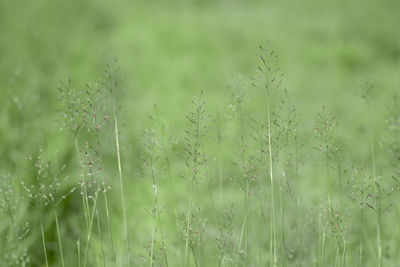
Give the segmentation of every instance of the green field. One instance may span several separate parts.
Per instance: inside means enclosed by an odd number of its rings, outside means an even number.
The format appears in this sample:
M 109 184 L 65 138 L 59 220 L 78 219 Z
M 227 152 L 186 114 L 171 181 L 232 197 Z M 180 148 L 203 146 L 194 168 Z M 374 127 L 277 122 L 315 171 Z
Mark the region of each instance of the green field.
M 2 0 L 0 7 L 0 266 L 306 266 L 330 267 L 359 266 L 400 266 L 400 79 L 400 2 L 392 0 L 372 1 L 316 1 L 207 0 L 135 1 L 43 1 Z

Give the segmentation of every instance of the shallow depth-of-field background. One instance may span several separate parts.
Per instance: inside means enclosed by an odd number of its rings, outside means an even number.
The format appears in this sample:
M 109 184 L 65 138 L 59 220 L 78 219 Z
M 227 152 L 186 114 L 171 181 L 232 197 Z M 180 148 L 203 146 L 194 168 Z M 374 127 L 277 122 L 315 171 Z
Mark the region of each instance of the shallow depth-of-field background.
M 390 114 L 400 88 L 400 6 L 398 1 L 162 1 L 0 1 L 0 178 L 2 189 L 0 197 L 0 266 L 24 265 L 12 257 L 23 256 L 29 266 L 46 266 L 39 220 L 43 223 L 48 262 L 52 266 L 62 266 L 53 209 L 32 204 L 22 184 L 36 179 L 28 157 L 41 155 L 58 169 L 65 164 L 60 176 L 67 178 L 59 189 L 65 193 L 76 187 L 56 208 L 66 266 L 83 266 L 88 235 L 79 187 L 80 173 L 73 134 L 60 130 L 62 105 L 58 88 L 69 78 L 77 89 L 85 89 L 87 83 L 99 81 L 103 75 L 106 61 L 112 56 L 118 59 L 119 74 L 123 77 L 117 100 L 120 146 L 132 266 L 151 265 L 151 240 L 155 239 L 154 266 L 166 266 L 160 236 L 161 224 L 169 266 L 184 266 L 185 256 L 184 214 L 188 212 L 190 183 L 186 166 L 185 137 L 192 126 L 186 117 L 194 107 L 191 101 L 201 94 L 206 102 L 208 132 L 202 142 L 202 150 L 207 156 L 203 181 L 195 183 L 193 212 L 200 210 L 194 219 L 205 223 L 204 232 L 197 235 L 187 263 L 192 266 L 322 266 L 356 266 L 360 264 L 360 235 L 363 241 L 361 266 L 379 266 L 380 257 L 383 266 L 400 266 L 400 208 L 396 180 L 396 153 L 393 149 L 400 113 Z M 257 163 L 255 191 L 250 196 L 247 224 L 243 224 L 245 211 L 242 183 L 236 181 L 240 175 L 241 136 L 247 135 L 249 150 L 257 152 L 253 127 L 266 126 L 266 95 L 251 85 L 251 77 L 257 77 L 256 68 L 261 64 L 259 44 L 280 55 L 279 66 L 284 75 L 282 85 L 271 100 L 271 116 L 278 112 L 286 88 L 290 105 L 296 105 L 296 131 L 299 137 L 299 169 L 293 192 L 279 183 L 284 171 L 282 153 L 274 155 L 276 246 L 270 244 L 271 197 L 268 160 Z M 103 197 L 99 198 L 99 219 L 94 219 L 86 266 L 129 266 L 119 179 L 112 112 L 102 138 L 102 176 L 112 188 L 107 192 L 110 223 L 106 219 Z M 162 137 L 166 152 L 159 153 L 157 189 L 160 215 L 155 234 L 152 239 L 154 195 L 150 170 L 144 164 L 145 145 L 144 130 L 153 128 Z M 324 108 L 336 117 L 334 137 L 344 151 L 329 158 L 328 169 L 332 182 L 329 190 L 326 166 L 315 132 L 317 113 Z M 370 184 L 367 206 L 354 199 L 352 180 L 356 169 L 362 170 Z M 332 230 L 337 223 L 324 227 L 324 212 L 330 207 L 339 211 L 346 234 L 338 242 Z M 242 127 L 232 107 L 232 94 L 244 91 L 246 95 L 242 110 L 249 116 Z M 377 240 L 376 183 L 382 177 L 382 200 L 381 246 Z M 367 106 L 357 92 L 368 75 L 375 87 Z M 218 248 L 221 228 L 232 230 L 224 256 Z M 326 231 L 325 259 L 321 261 L 321 243 Z M 363 235 L 360 234 L 360 210 L 364 210 Z M 107 91 L 104 96 L 108 111 L 113 109 Z M 232 226 L 227 226 L 225 214 L 231 210 Z M 285 218 L 281 224 L 281 203 L 286 203 Z M 277 265 L 271 259 L 273 247 L 277 249 Z M 84 148 L 87 133 L 79 138 L 80 146 Z M 150 115 L 156 113 L 160 116 L 155 124 Z M 113 240 L 111 244 L 108 228 L 110 224 Z M 261 206 L 265 209 L 264 218 L 260 214 Z M 374 175 L 372 157 L 377 167 Z M 113 244 L 116 260 L 111 256 Z M 272 122 L 271 130 L 279 128 Z

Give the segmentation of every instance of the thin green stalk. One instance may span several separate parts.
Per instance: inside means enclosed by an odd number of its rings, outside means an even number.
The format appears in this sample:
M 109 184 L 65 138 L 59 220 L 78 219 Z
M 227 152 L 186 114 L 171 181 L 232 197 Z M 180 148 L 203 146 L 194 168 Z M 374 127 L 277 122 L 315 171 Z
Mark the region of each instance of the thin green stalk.
M 89 201 L 87 188 L 86 184 L 87 184 L 86 180 L 86 176 L 84 173 L 82 176 L 82 186 L 83 188 L 82 201 L 84 209 L 84 213 L 87 231 L 91 228 L 90 224 L 90 206 Z M 75 150 L 76 148 L 77 158 L 78 168 L 81 168 L 80 160 L 79 159 L 80 155 L 80 151 L 78 143 L 78 138 L 77 133 L 75 130 L 74 136 Z M 93 252 L 94 256 L 96 254 L 93 247 Z M 93 256 L 95 257 L 97 261 L 97 257 Z M 86 245 L 89 246 L 89 244 Z
M 298 145 L 299 147 L 298 141 L 298 137 L 296 133 L 294 138 L 295 144 L 295 168 L 296 182 L 298 182 L 299 176 L 299 150 Z
M 194 262 L 196 267 L 199 267 L 199 265 L 197 261 L 197 257 L 196 259 L 194 248 L 191 248 L 193 254 Z
M 282 226 L 281 235 L 281 240 L 282 258 L 282 266 L 285 267 L 286 265 L 286 260 L 285 237 L 285 233 L 284 224 L 285 220 L 284 219 L 284 207 L 285 209 L 284 203 L 282 199 L 282 190 L 279 190 L 280 192 L 279 196 L 281 205 L 281 228 Z
M 98 212 L 98 208 L 96 207 L 94 207 L 96 211 L 96 217 L 98 232 L 100 239 L 102 253 L 103 265 L 105 267 L 106 265 L 105 255 L 104 248 L 102 233 L 101 228 L 99 216 Z
M 313 260 L 315 264 L 313 265 L 316 267 L 321 266 L 320 250 L 321 244 L 321 233 L 320 235 L 321 230 L 320 217 L 318 220 L 318 240 L 314 240 L 314 258 Z
M 216 207 L 213 194 L 213 185 L 212 180 L 211 178 L 208 182 L 208 189 L 210 197 L 210 204 L 213 209 L 216 210 Z
M 294 132 L 294 141 L 295 147 L 294 145 L 295 151 L 294 156 L 294 160 L 295 168 L 294 166 L 295 176 L 295 182 L 298 183 L 299 181 L 299 150 L 298 137 L 297 132 L 295 127 Z M 296 205 L 297 205 L 296 210 L 296 228 L 298 244 L 301 245 L 300 230 L 300 220 L 301 222 L 300 215 L 300 198 L 298 193 L 297 192 Z M 315 257 L 315 263 L 317 263 L 317 257 Z
M 58 241 L 60 251 L 61 261 L 63 267 L 65 266 L 64 263 L 64 259 L 62 245 L 60 232 L 59 227 L 58 216 L 56 210 L 54 209 L 55 220 L 56 222 L 56 226 Z
M 111 227 L 111 225 L 109 213 L 108 202 L 106 194 L 106 192 L 103 192 L 105 204 L 106 214 L 108 229 L 111 242 L 111 246 L 112 258 L 114 265 L 115 267 L 116 265 L 116 259 L 114 245 Z
M 346 261 L 346 257 L 347 245 L 347 241 L 345 236 L 343 248 L 342 263 L 342 267 L 345 267 Z
M 263 245 L 264 237 L 263 239 L 264 233 L 263 229 L 264 223 L 264 211 L 262 206 L 260 212 L 259 229 L 259 245 L 258 256 L 259 266 L 261 266 L 263 261 L 262 260 L 263 251 L 264 243 Z
M 112 81 L 112 99 L 113 105 L 114 123 L 115 135 L 116 147 L 117 155 L 118 167 L 120 186 L 121 197 L 123 213 L 124 222 L 126 238 L 128 253 L 129 266 L 131 266 L 131 260 L 132 260 L 130 244 L 129 231 L 127 217 L 126 205 L 125 202 L 124 189 L 122 173 L 121 161 L 120 150 L 119 140 L 118 125 L 117 113 L 116 100 L 115 92 L 116 88 L 115 89 L 113 78 Z
M 322 260 L 321 266 L 324 267 L 325 265 L 325 250 L 326 236 L 325 231 L 322 235 L 322 245 L 321 250 L 322 248 L 321 257 L 321 262 Z
M 245 215 L 243 219 L 242 228 L 241 226 L 241 231 L 238 248 L 239 250 L 238 252 L 235 266 L 237 267 L 239 261 L 242 243 L 243 242 L 245 229 L 247 229 L 247 219 L 248 215 L 247 208 L 247 198 L 245 201 Z M 247 251 L 245 247 L 244 255 L 245 254 L 245 261 L 247 264 L 246 255 Z M 246 190 L 245 192 L 245 196 L 247 194 Z
M 370 150 L 372 163 L 373 177 L 375 180 L 376 178 L 376 169 L 375 154 L 374 141 L 373 130 L 372 117 L 370 107 L 368 104 L 368 117 L 370 129 Z
M 198 246 L 198 265 L 197 264 L 195 265 L 200 267 L 203 265 L 201 263 L 202 259 L 201 246 Z M 198 237 L 198 244 L 201 244 L 201 234 L 199 234 Z
M 161 223 L 159 206 L 158 201 L 158 192 L 156 180 L 155 169 L 153 155 L 151 151 L 150 153 L 150 160 L 152 177 L 153 189 L 154 196 L 153 211 L 154 209 L 153 218 L 154 222 L 152 237 L 152 248 L 151 255 L 153 254 L 154 235 L 156 230 L 157 220 L 158 218 L 159 228 L 160 228 L 161 242 L 163 247 L 164 257 L 165 262 L 167 267 L 168 267 L 168 261 L 166 252 L 166 248 Z M 150 266 L 154 266 L 152 264 L 152 260 L 153 256 L 151 256 L 151 260 Z
M 175 191 L 175 187 L 171 171 L 171 166 L 168 154 L 164 146 L 162 148 L 165 160 L 166 160 L 166 166 L 169 184 L 169 185 L 171 192 L 174 192 Z M 179 225 L 178 218 L 179 218 L 178 213 L 177 197 L 176 194 L 173 194 L 172 199 L 173 203 L 174 221 L 177 228 L 178 229 L 179 229 Z
M 154 251 L 154 247 L 155 237 L 156 225 L 155 212 L 153 209 L 153 226 L 151 238 L 151 247 L 149 263 L 150 263 L 150 267 L 154 266 L 153 265 L 153 260 L 154 254 L 153 256 Z M 153 208 L 154 210 L 154 207 Z
M 166 264 L 166 267 L 168 267 L 168 260 L 167 255 L 165 242 L 164 235 L 161 222 L 160 215 L 160 211 L 158 207 L 159 207 L 158 201 L 158 197 L 156 201 L 157 211 L 158 221 L 160 232 L 161 240 L 163 248 L 165 264 Z
M 263 246 L 264 248 L 264 226 L 266 222 L 265 213 L 264 199 L 264 195 L 261 195 L 260 207 L 260 211 L 259 228 L 260 226 L 259 235 L 259 249 L 258 254 L 259 262 L 259 266 L 262 266 L 263 262 L 262 259 L 262 255 L 264 255 Z M 264 148 L 265 144 L 262 136 L 261 138 L 259 133 L 260 157 L 260 161 L 264 161 L 265 146 Z M 264 179 L 260 179 L 260 188 L 261 192 L 268 189 L 265 188 Z M 272 259 L 272 253 L 270 249 L 270 255 L 269 259 Z M 262 131 L 261 135 L 265 134 Z M 271 248 L 272 249 L 272 245 Z
M 281 239 L 282 259 L 282 266 L 285 267 L 286 265 L 286 255 L 285 234 L 285 206 L 284 202 L 282 198 L 283 184 L 283 178 L 285 178 L 281 176 L 280 183 L 281 183 L 281 187 L 279 191 L 279 198 L 281 210 L 281 228 L 282 226 L 281 235 Z M 285 132 L 285 142 L 284 147 L 285 151 L 285 163 L 284 161 L 285 167 L 285 175 L 288 173 L 287 168 L 288 170 L 289 158 L 289 151 L 288 147 L 289 143 L 289 138 L 290 130 L 289 132 L 290 122 L 290 115 L 288 111 L 287 114 Z
M 223 189 L 222 170 L 221 152 L 222 150 L 222 139 L 220 127 L 220 116 L 218 110 L 216 115 L 217 121 L 216 123 L 217 127 L 217 132 L 218 150 L 217 155 L 218 173 L 219 188 L 219 192 L 220 202 L 223 198 Z
M 340 254 L 340 246 L 338 243 L 336 250 L 336 252 L 334 264 L 335 267 L 338 266 L 339 262 Z
M 248 229 L 248 221 L 247 223 L 248 217 L 248 202 L 247 193 L 247 189 L 245 186 L 245 192 L 244 190 L 245 196 L 245 215 L 241 234 L 241 238 L 239 244 L 239 250 L 241 249 L 241 245 L 243 238 L 244 240 L 245 245 L 244 250 L 244 258 L 245 266 L 247 266 L 247 247 Z M 246 232 L 245 234 L 244 236 L 244 232 Z M 237 267 L 237 263 L 238 263 L 237 261 L 236 265 Z M 240 255 L 239 253 L 238 256 Z
M 242 158 L 244 181 L 244 199 L 245 215 L 243 219 L 240 236 L 238 248 L 238 252 L 235 266 L 239 266 L 238 265 L 242 244 L 244 239 L 245 246 L 244 244 L 244 256 L 245 266 L 247 266 L 247 257 L 248 235 L 248 201 L 249 193 L 251 189 L 251 184 L 249 187 L 247 186 L 248 176 L 246 175 L 247 171 L 246 154 L 245 155 L 246 150 L 245 139 L 245 127 L 243 111 L 240 105 L 236 108 L 238 108 L 239 120 L 241 128 L 240 129 L 241 137 L 240 135 L 241 141 L 242 149 Z M 219 133 L 219 144 L 221 143 L 220 141 L 222 140 Z M 260 254 L 259 259 L 260 261 Z
M 362 265 L 363 247 L 363 238 L 364 220 L 364 203 L 362 203 L 361 210 L 361 215 L 360 232 L 360 240 L 359 257 L 359 267 L 360 267 L 364 266 Z M 361 200 L 364 201 L 363 190 L 361 193 Z
M 377 205 L 377 239 L 378 261 L 378 267 L 382 267 L 382 253 L 381 228 L 382 230 L 381 223 L 381 188 L 380 184 L 378 184 Z M 376 171 L 375 152 L 374 145 L 373 126 L 372 121 L 371 108 L 369 103 L 367 103 L 368 109 L 368 117 L 370 129 L 370 149 L 372 164 L 373 175 L 373 179 L 375 182 L 377 177 L 376 175 Z
M 400 261 L 400 245 L 398 248 L 398 259 L 397 259 L 399 263 Z M 400 233 L 400 224 L 398 224 L 399 231 Z
M 245 216 L 244 216 L 242 225 L 241 229 L 241 233 L 238 246 L 239 252 L 237 256 L 236 262 L 236 266 L 238 266 L 239 258 L 243 240 L 244 240 L 245 245 L 244 246 L 244 256 L 245 266 L 247 266 L 247 253 L 248 225 L 248 215 L 249 197 L 252 183 L 248 184 L 247 168 L 246 156 L 245 152 L 246 152 L 244 141 L 244 137 L 242 135 L 242 147 L 243 145 L 242 152 L 243 175 L 244 185 L 244 200 Z
M 92 228 L 95 215 L 96 208 L 97 202 L 98 193 L 96 191 L 94 201 L 94 208 L 93 208 L 91 216 L 90 221 L 88 232 L 87 242 L 86 245 L 84 261 L 84 267 L 86 267 L 87 258 L 89 247 L 92 232 Z
M 322 236 L 321 231 L 322 233 L 322 226 L 321 228 L 322 222 L 321 215 L 319 215 L 318 222 L 318 247 L 317 251 L 318 259 L 318 266 L 322 266 Z
M 80 246 L 80 239 L 78 239 L 77 244 L 78 259 L 78 267 L 82 266 L 81 265 L 81 256 L 80 249 L 81 251 Z
M 329 137 L 325 136 L 325 150 L 326 148 L 325 154 L 325 158 L 326 162 L 325 163 L 326 167 L 326 171 L 328 184 L 328 208 L 327 215 L 329 219 L 331 216 L 331 182 L 329 168 L 329 157 L 328 146 L 329 148 L 328 142 L 328 138 Z M 333 256 L 334 251 L 333 238 L 329 238 L 331 239 L 331 250 Z M 329 223 L 329 227 L 330 227 L 329 231 L 332 232 L 332 227 L 331 223 Z M 335 259 L 336 258 L 332 257 L 333 263 L 332 261 L 333 267 L 335 264 Z
M 238 265 L 239 260 L 241 251 L 240 251 L 244 236 L 245 228 L 247 225 L 247 212 L 245 212 L 245 214 L 242 225 L 241 230 L 240 238 L 238 248 L 239 249 L 237 257 L 235 266 L 237 267 Z
M 328 183 L 328 199 L 329 211 L 330 213 L 331 203 L 331 184 L 329 168 L 329 155 L 327 150 L 325 153 L 325 158 L 326 162 L 325 163 L 326 167 L 326 171 Z M 327 139 L 325 142 L 325 147 L 327 148 L 328 146 Z
M 42 221 L 41 214 L 40 216 L 40 222 L 41 234 L 42 242 L 44 253 L 46 266 L 48 267 L 49 265 L 48 263 L 47 250 L 45 242 L 44 231 Z
M 189 229 L 191 222 L 192 203 L 193 199 L 193 194 L 194 180 L 192 177 L 191 182 L 190 190 L 189 203 L 188 214 L 186 230 L 186 238 L 185 249 L 185 253 L 184 266 L 187 267 L 189 263 Z
M 12 224 L 15 237 L 15 239 L 17 246 L 18 254 L 20 251 L 20 242 L 18 236 L 18 231 L 17 226 L 15 221 L 14 216 L 12 212 L 10 204 L 4 189 L 1 191 L 3 192 L 4 200 L 6 204 L 8 213 Z
M 248 242 L 249 230 L 248 223 L 247 221 L 245 226 L 246 233 L 244 241 L 244 256 L 245 266 L 247 267 L 248 261 Z M 248 205 L 249 199 L 247 199 L 246 216 L 246 222 L 248 219 Z M 249 194 L 248 197 L 246 198 L 249 198 Z
M 276 236 L 275 215 L 275 209 L 274 188 L 273 166 L 272 151 L 271 130 L 270 109 L 270 93 L 268 89 L 267 92 L 267 115 L 268 137 L 269 159 L 269 170 L 270 174 L 271 190 L 271 220 L 272 238 L 271 243 L 273 243 L 273 266 L 277 266 L 277 261 L 276 240 Z
M 377 266 L 381 267 L 383 266 L 382 257 L 382 250 L 381 231 L 382 227 L 381 212 L 381 189 L 379 185 L 378 192 L 378 207 L 377 228 L 377 237 L 378 255 L 379 265 Z
M 85 220 L 87 229 L 89 228 L 89 216 L 90 210 L 88 201 L 87 197 L 86 178 L 84 174 L 82 178 L 83 179 L 82 184 L 83 182 L 83 189 L 84 191 L 82 195 L 82 200 L 84 211 Z M 80 155 L 80 151 L 78 143 L 77 133 L 75 132 L 74 136 L 74 140 L 77 157 L 78 168 L 81 168 L 80 159 L 79 161 Z

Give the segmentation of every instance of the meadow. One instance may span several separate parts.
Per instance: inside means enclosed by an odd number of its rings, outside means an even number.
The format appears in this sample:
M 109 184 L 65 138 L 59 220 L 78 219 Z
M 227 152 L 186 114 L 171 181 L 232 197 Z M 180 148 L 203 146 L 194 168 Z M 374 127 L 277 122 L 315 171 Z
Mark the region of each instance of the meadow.
M 258 1 L 179 1 L 50 1 L 0 1 L 0 266 L 262 266 L 375 267 L 400 265 L 400 74 L 400 5 L 398 1 Z

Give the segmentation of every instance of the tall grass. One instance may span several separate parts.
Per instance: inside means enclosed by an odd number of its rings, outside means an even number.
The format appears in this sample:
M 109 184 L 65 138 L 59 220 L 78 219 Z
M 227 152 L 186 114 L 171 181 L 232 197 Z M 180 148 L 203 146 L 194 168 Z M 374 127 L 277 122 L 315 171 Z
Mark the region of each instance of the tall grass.
M 191 238 L 190 234 L 192 225 L 194 200 L 194 188 L 201 178 L 206 162 L 206 158 L 204 153 L 202 150 L 202 139 L 208 131 L 208 124 L 209 116 L 206 112 L 205 107 L 206 103 L 203 98 L 203 91 L 197 98 L 191 102 L 193 106 L 193 110 L 186 117 L 190 125 L 190 129 L 185 131 L 186 135 L 185 142 L 186 140 L 186 149 L 185 147 L 186 156 L 185 165 L 189 172 L 188 177 L 190 180 L 190 184 L 188 205 L 188 209 L 186 217 L 185 242 L 185 251 L 184 266 L 189 266 L 189 259 L 190 255 L 189 248 Z M 195 261 L 196 259 L 194 252 L 193 254 Z
M 156 230 L 158 229 L 160 233 L 161 243 L 162 247 L 161 249 L 164 256 L 164 262 L 165 266 L 168 266 L 168 261 L 166 248 L 164 234 L 161 222 L 161 208 L 159 202 L 158 184 L 159 180 L 158 173 L 159 169 L 157 163 L 160 158 L 159 145 L 159 141 L 156 136 L 153 130 L 145 130 L 143 137 L 143 143 L 144 149 L 143 156 L 143 160 L 146 168 L 150 169 L 150 174 L 153 191 L 153 206 L 151 212 L 153 222 L 151 238 L 150 259 L 149 258 L 150 267 L 157 264 L 154 259 L 154 245 L 156 241 Z
M 120 81 L 120 77 L 118 75 L 118 71 L 115 58 L 111 58 L 106 64 L 105 73 L 104 84 L 107 89 L 111 92 L 112 98 L 112 105 L 114 125 L 115 139 L 116 150 L 117 156 L 118 170 L 120 187 L 121 199 L 123 215 L 124 224 L 128 254 L 129 267 L 132 263 L 132 255 L 130 241 L 129 229 L 127 215 L 127 211 L 125 201 L 124 184 L 122 174 L 121 158 L 120 149 L 118 124 L 117 107 L 117 92 Z
M 385 250 L 393 244 L 400 245 L 395 236 L 391 237 L 385 227 L 394 219 L 388 215 L 395 200 L 387 188 L 400 189 L 400 182 L 397 157 L 390 174 L 394 179 L 388 179 L 384 155 L 380 153 L 377 144 L 388 145 L 395 158 L 399 155 L 398 122 L 399 110 L 395 105 L 389 109 L 388 123 L 390 138 L 381 141 L 377 136 L 372 103 L 373 87 L 369 80 L 363 82 L 359 94 L 366 104 L 365 114 L 368 121 L 369 155 L 363 164 L 355 162 L 344 141 L 346 129 L 339 128 L 338 119 L 324 104 L 313 121 L 314 136 L 310 132 L 311 119 L 298 117 L 301 106 L 282 85 L 283 74 L 279 67 L 279 56 L 267 45 L 259 48 L 257 72 L 247 85 L 240 84 L 229 92 L 228 110 L 218 109 L 215 120 L 211 120 L 207 98 L 203 90 L 191 103 L 191 109 L 186 117 L 187 129 L 181 131 L 179 122 L 169 128 L 159 114 L 152 115 L 154 125 L 139 138 L 126 139 L 135 147 L 140 142 L 145 175 L 151 185 L 151 194 L 147 195 L 146 184 L 133 180 L 138 189 L 127 188 L 127 176 L 136 176 L 137 153 L 132 153 L 133 162 L 129 164 L 121 154 L 120 121 L 121 81 L 116 61 L 112 59 L 106 63 L 105 73 L 100 82 L 91 82 L 79 89 L 68 79 L 60 85 L 60 128 L 69 134 L 63 137 L 68 141 L 63 156 L 50 156 L 51 147 L 27 155 L 28 163 L 22 163 L 18 187 L 11 178 L 5 178 L 0 188 L 0 211 L 7 217 L 0 225 L 1 266 L 134 266 L 142 256 L 147 266 L 321 266 L 383 266 L 399 259 Z M 142 231 L 149 223 L 150 239 L 145 246 L 148 256 L 138 255 Z M 151 203 L 150 218 L 140 217 L 140 203 Z M 207 151 L 216 151 L 216 165 L 210 169 L 208 165 Z M 128 209 L 132 203 L 137 204 L 131 221 Z M 307 215 L 316 209 L 320 212 L 317 218 Z M 214 138 L 208 138 L 207 132 L 214 130 Z M 183 222 L 178 224 L 179 213 L 183 213 Z M 31 223 L 29 228 L 22 226 L 25 220 Z M 375 237 L 370 233 L 373 226 L 377 232 Z M 111 190 L 113 184 L 117 184 L 120 190 Z M 237 183 L 231 183 L 224 177 L 229 177 Z M 168 177 L 168 185 L 164 185 L 164 177 Z M 262 103 L 262 109 L 252 103 Z M 259 91 L 246 90 L 252 86 Z M 134 199 L 132 191 L 140 197 Z M 201 183 L 208 180 L 206 187 Z M 219 197 L 214 199 L 215 191 Z
M 257 77 L 253 78 L 253 85 L 262 91 L 266 100 L 266 127 L 267 131 L 266 135 L 267 139 L 268 159 L 268 168 L 270 184 L 271 212 L 271 224 L 270 233 L 271 239 L 270 246 L 271 266 L 277 266 L 277 248 L 276 227 L 275 208 L 276 210 L 275 195 L 274 165 L 273 162 L 273 138 L 272 134 L 274 134 L 273 130 L 271 105 L 272 102 L 271 97 L 272 92 L 280 88 L 282 83 L 282 79 L 283 75 L 280 70 L 279 66 L 277 66 L 280 57 L 270 48 L 268 42 L 266 47 L 260 46 L 260 53 L 259 57 L 261 61 L 260 65 L 257 68 Z

